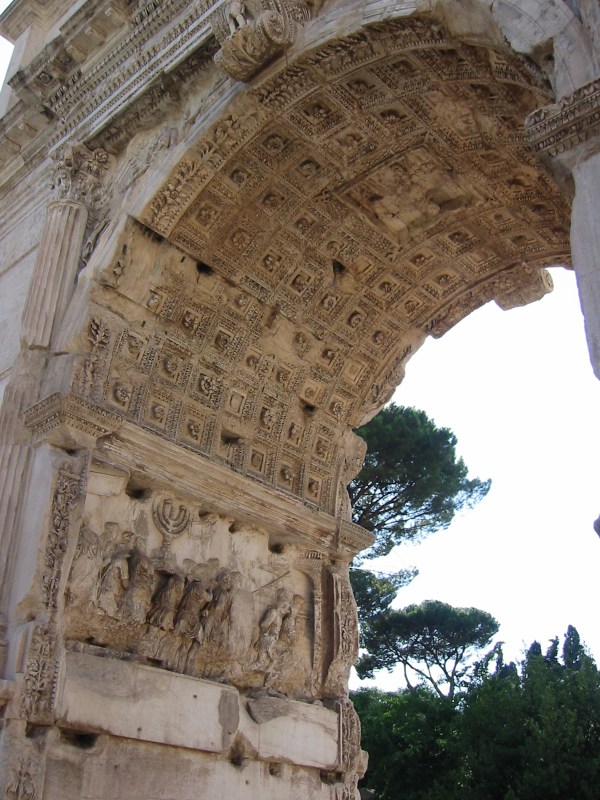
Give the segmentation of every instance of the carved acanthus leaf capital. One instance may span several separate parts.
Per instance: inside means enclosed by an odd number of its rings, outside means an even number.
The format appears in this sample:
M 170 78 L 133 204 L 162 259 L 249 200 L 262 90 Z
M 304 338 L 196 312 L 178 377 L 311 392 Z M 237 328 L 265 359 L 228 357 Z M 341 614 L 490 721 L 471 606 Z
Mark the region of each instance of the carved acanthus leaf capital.
M 83 145 L 74 145 L 64 149 L 57 159 L 51 186 L 56 200 L 80 203 L 91 209 L 99 200 L 103 180 L 110 166 L 110 156 L 102 147 L 92 151 Z
M 263 67 L 286 50 L 295 40 L 299 27 L 313 15 L 316 9 L 316 4 L 300 0 L 281 0 L 276 5 L 264 0 L 231 0 L 218 7 L 211 20 L 212 29 L 221 47 L 213 59 L 220 69 L 235 80 L 248 81 Z

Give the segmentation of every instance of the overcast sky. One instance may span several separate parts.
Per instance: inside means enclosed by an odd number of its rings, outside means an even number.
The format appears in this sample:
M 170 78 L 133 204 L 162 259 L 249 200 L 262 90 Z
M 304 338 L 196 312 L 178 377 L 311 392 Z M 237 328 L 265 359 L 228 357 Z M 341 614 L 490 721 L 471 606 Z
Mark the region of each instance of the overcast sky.
M 600 512 L 598 481 L 600 383 L 595 379 L 589 362 L 574 274 L 564 269 L 552 269 L 555 291 L 540 301 L 523 308 L 502 312 L 493 302 L 467 317 L 440 340 L 428 340 L 408 364 L 406 378 L 395 394 L 396 403 L 420 407 L 441 426 L 452 428 L 458 438 L 458 448 L 473 476 L 492 479 L 492 490 L 476 509 L 464 512 L 446 531 L 436 533 L 423 543 L 399 548 L 387 566 L 418 566 L 419 577 L 399 593 L 398 607 L 433 598 L 458 606 L 474 606 L 492 613 L 502 625 L 497 639 L 505 642 L 505 655 L 516 659 L 535 638 L 544 646 L 554 636 L 562 638 L 569 624 L 574 625 L 600 663 L 599 591 L 600 541 L 592 526 Z M 394 689 L 399 679 L 382 674 L 379 683 Z
M 492 490 L 476 510 L 466 512 L 448 529 L 419 545 L 400 548 L 391 560 L 399 566 L 417 565 L 420 576 L 399 594 L 399 606 L 430 598 L 442 600 L 458 606 L 475 606 L 490 612 L 502 623 L 499 638 L 505 642 L 506 655 L 515 659 L 535 637 L 544 645 L 554 635 L 563 636 L 568 624 L 574 624 L 598 661 L 600 657 L 599 597 L 600 540 L 591 526 L 600 513 L 598 482 L 600 383 L 594 378 L 589 362 L 573 273 L 553 269 L 556 291 L 536 304 L 504 313 L 492 303 L 473 314 L 438 341 L 428 340 L 408 364 L 406 379 L 396 393 L 396 402 L 422 408 L 441 426 L 450 427 L 458 437 L 459 449 L 473 475 L 492 479 Z M 10 48 L 0 41 L 0 80 L 7 66 Z M 378 684 L 394 689 L 399 679 L 383 674 Z M 9 4 L 0 0 L 0 12 Z

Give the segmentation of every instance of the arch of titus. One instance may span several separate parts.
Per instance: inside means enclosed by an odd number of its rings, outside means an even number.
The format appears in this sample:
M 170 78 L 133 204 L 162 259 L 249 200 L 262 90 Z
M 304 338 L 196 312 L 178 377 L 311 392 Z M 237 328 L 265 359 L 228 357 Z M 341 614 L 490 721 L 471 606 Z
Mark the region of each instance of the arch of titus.
M 347 565 L 372 536 L 351 522 L 346 486 L 360 467 L 364 448 L 352 430 L 372 417 L 392 395 L 407 362 L 427 336 L 440 336 L 474 309 L 494 299 L 505 310 L 538 299 L 552 288 L 546 266 L 561 264 L 576 269 L 592 362 L 600 375 L 600 7 L 597 0 L 324 0 L 15 0 L 0 17 L 0 32 L 16 45 L 0 104 L 0 237 L 2 433 L 0 512 L 1 790 L 9 800 L 191 800 L 208 797 L 275 800 L 350 800 L 365 766 L 358 721 L 347 694 L 348 674 L 357 652 L 357 622 Z

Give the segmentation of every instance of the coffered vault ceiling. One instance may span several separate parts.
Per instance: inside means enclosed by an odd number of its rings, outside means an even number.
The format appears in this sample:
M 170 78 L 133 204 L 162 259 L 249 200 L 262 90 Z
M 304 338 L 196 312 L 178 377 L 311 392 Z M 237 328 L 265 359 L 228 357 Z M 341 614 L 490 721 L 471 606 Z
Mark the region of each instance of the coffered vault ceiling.
M 514 54 L 453 41 L 438 24 L 412 18 L 379 25 L 322 46 L 242 94 L 187 152 L 148 203 L 139 220 L 161 237 L 153 243 L 134 230 L 127 245 L 137 264 L 133 277 L 122 276 L 123 265 L 111 265 L 108 280 L 123 298 L 102 303 L 131 320 L 115 343 L 105 395 L 111 407 L 252 477 L 298 495 L 328 512 L 340 511 L 339 486 L 352 477 L 353 457 L 339 458 L 346 431 L 363 423 L 383 405 L 402 378 L 405 362 L 428 334 L 439 336 L 475 308 L 495 298 L 506 309 L 541 297 L 552 286 L 543 266 L 568 262 L 568 206 L 533 158 L 522 134 L 525 116 L 551 99 L 537 70 Z M 130 300 L 143 308 L 144 321 L 126 305 Z

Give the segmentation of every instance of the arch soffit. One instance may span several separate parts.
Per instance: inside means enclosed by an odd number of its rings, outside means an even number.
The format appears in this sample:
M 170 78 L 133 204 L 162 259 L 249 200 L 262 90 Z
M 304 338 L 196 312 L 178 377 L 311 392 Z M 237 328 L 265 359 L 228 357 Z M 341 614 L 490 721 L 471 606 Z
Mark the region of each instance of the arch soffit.
M 156 327 L 171 326 L 171 339 L 190 338 L 189 352 L 163 357 L 163 369 L 181 378 L 187 356 L 194 358 L 192 400 L 200 403 L 198 414 L 191 410 L 182 437 L 205 440 L 203 449 L 232 462 L 238 470 L 265 479 L 331 512 L 340 501 L 336 486 L 350 479 L 361 453 L 340 460 L 339 453 L 353 450 L 345 432 L 369 419 L 386 402 L 401 379 L 406 361 L 428 334 L 439 336 L 472 310 L 494 298 L 506 308 L 538 298 L 550 288 L 542 267 L 568 261 L 568 206 L 532 157 L 521 131 L 525 116 L 552 98 L 539 72 L 506 49 L 461 42 L 430 18 L 408 17 L 375 24 L 319 46 L 246 88 L 192 144 L 138 218 L 167 242 L 154 244 L 148 284 L 120 288 L 156 317 Z M 142 337 L 133 344 L 134 355 L 143 349 Z

